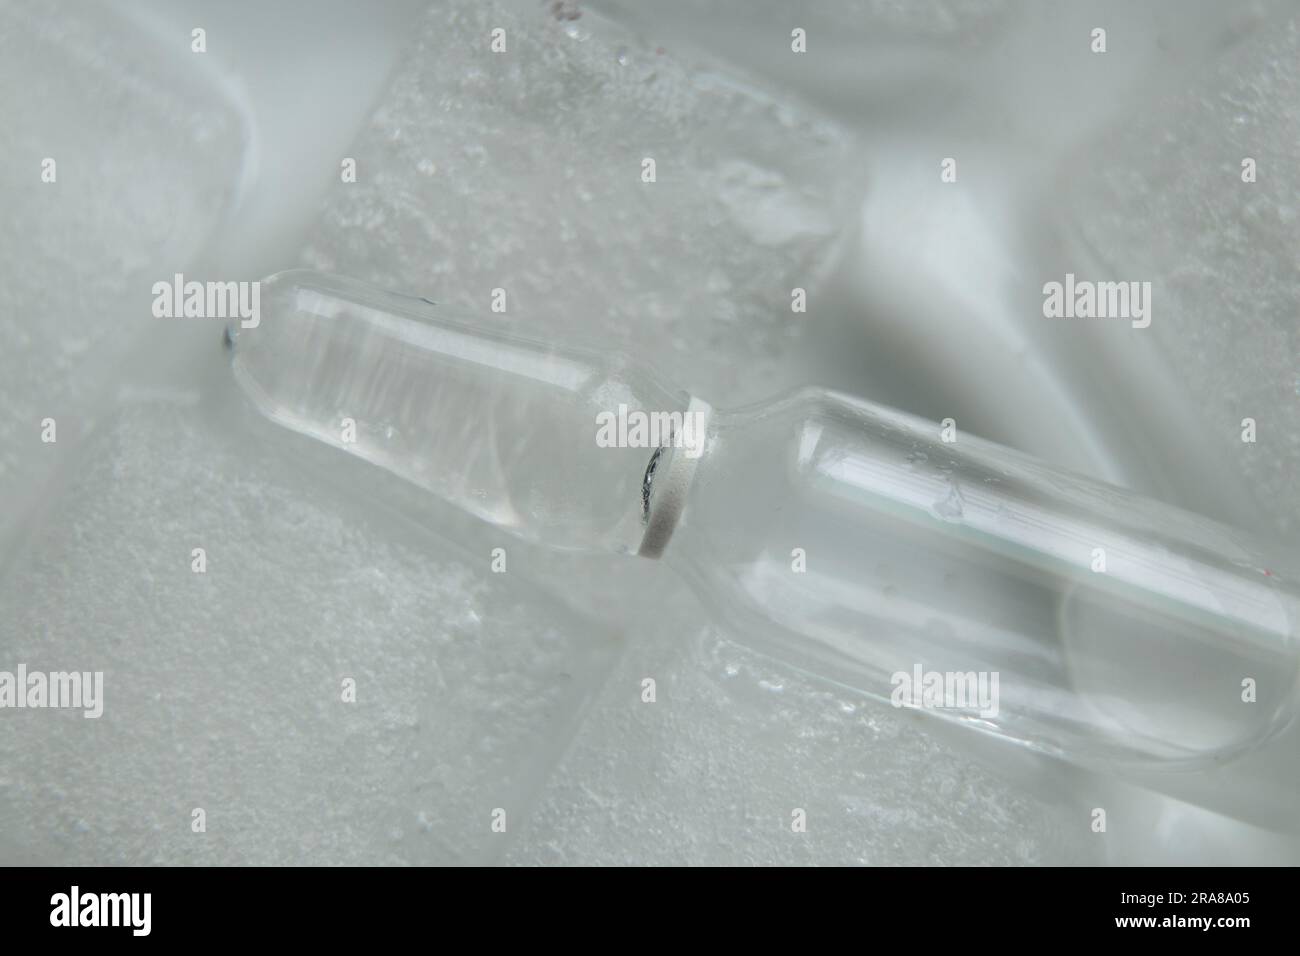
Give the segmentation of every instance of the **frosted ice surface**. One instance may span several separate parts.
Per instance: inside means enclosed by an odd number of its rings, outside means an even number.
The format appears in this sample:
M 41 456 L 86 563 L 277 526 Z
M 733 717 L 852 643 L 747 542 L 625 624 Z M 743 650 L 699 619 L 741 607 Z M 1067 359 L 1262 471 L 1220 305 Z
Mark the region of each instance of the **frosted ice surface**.
M 1300 78 L 1300 20 L 1291 19 L 1245 42 L 1180 99 L 1114 129 L 1110 138 L 1095 148 L 1108 162 L 1089 162 L 1073 212 L 1081 238 L 1126 272 L 1114 278 L 1152 280 L 1154 308 L 1150 332 L 1187 387 L 1188 398 L 1204 423 L 1206 441 L 1222 448 L 1226 459 L 1236 463 L 1269 512 L 1292 537 L 1300 532 L 1300 504 L 1295 477 L 1300 463 L 1300 181 L 1296 152 L 1300 137 Z M 1257 444 L 1241 443 L 1241 421 L 1248 416 L 1258 421 Z M 1256 160 L 1257 182 L 1242 182 L 1242 159 Z
M 459 3 L 434 9 L 367 128 L 349 153 L 357 159 L 358 182 L 337 185 L 303 259 L 306 264 L 475 311 L 490 321 L 565 340 L 616 346 L 657 364 L 679 383 L 723 404 L 768 395 L 793 377 L 801 325 L 790 309 L 790 288 L 813 284 L 859 204 L 846 134 L 798 106 L 759 94 L 595 16 L 551 18 L 548 5 Z M 698 633 L 703 610 L 667 570 L 644 562 L 585 562 L 511 544 L 512 576 L 527 577 L 637 634 L 578 734 L 571 755 L 550 774 L 544 805 L 511 838 L 513 862 L 697 861 L 996 862 L 1084 859 L 1092 849 L 1059 834 L 1086 832 L 1060 806 L 998 779 L 890 708 L 845 695 L 735 646 L 721 632 Z M 456 524 L 455 537 L 476 554 L 497 543 L 483 526 Z M 812 819 L 806 840 L 791 842 L 791 807 L 807 807 Z M 640 704 L 640 679 L 651 674 L 660 678 L 660 702 Z M 491 55 L 487 37 L 495 26 L 505 29 L 509 55 Z M 507 289 L 507 314 L 488 313 L 491 289 Z M 641 159 L 656 158 L 657 183 L 641 183 Z
M 593 0 L 593 6 L 648 23 L 670 23 L 693 28 L 713 39 L 713 33 L 732 31 L 738 42 L 758 52 L 773 46 L 762 39 L 773 37 L 787 48 L 792 28 L 804 29 L 810 48 L 823 56 L 828 48 L 868 51 L 883 38 L 894 44 L 906 41 L 959 40 L 966 45 L 986 40 L 991 26 L 1003 22 L 1024 0 L 840 0 L 793 4 L 786 0 L 664 0 L 651 6 L 628 0 Z
M 401 520 L 363 509 L 349 492 L 315 484 L 283 456 L 249 453 L 249 431 L 214 426 L 201 409 L 148 404 L 128 409 L 104 424 L 79 476 L 26 562 L 3 583 L 0 642 L 9 671 L 21 661 L 31 670 L 103 670 L 104 716 L 88 721 L 79 711 L 7 710 L 0 724 L 0 863 L 440 863 L 490 860 L 505 844 L 490 828 L 492 809 L 505 808 L 508 829 L 524 817 L 538 777 L 567 740 L 589 687 L 607 670 L 615 644 L 587 622 L 508 575 L 491 574 L 486 555 L 470 557 Z M 191 547 L 207 549 L 207 573 L 191 571 Z M 342 702 L 343 677 L 357 680 L 357 703 Z M 206 810 L 207 833 L 191 833 L 191 811 Z
M 575 743 L 506 859 L 519 864 L 871 864 L 1019 864 L 1099 862 L 1102 849 L 1087 829 L 1087 809 L 1065 793 L 1033 794 L 929 734 L 922 715 L 898 711 L 801 676 L 676 613 L 660 625 L 629 636 L 628 649 Z M 642 679 L 655 678 L 656 702 L 642 702 Z M 807 832 L 792 831 L 795 807 L 806 811 Z M 664 642 L 665 626 L 684 637 Z
M 1024 0 L 817 0 L 801 4 L 782 0 L 658 0 L 654 4 L 630 0 L 594 0 L 593 6 L 637 27 L 663 44 L 705 48 L 753 76 L 767 78 L 784 90 L 792 90 L 842 115 L 874 114 L 877 119 L 921 108 L 938 116 L 973 83 L 971 56 L 995 46 L 1027 20 Z M 802 29 L 806 53 L 794 55 L 792 30 Z M 879 146 L 885 130 L 873 122 L 874 138 Z M 956 64 L 947 63 L 954 56 L 963 58 Z
M 587 12 L 572 20 L 530 0 L 504 5 L 464 1 L 435 6 L 355 150 L 358 182 L 339 184 L 306 254 L 306 263 L 483 313 L 492 322 L 630 352 L 661 367 L 679 385 L 724 403 L 762 397 L 787 383 L 792 366 L 779 363 L 815 314 L 792 313 L 791 289 L 813 290 L 855 208 L 857 190 L 846 135 L 805 108 L 773 98 L 639 40 L 635 34 Z M 506 315 L 488 312 L 494 288 L 506 289 Z M 489 51 L 491 30 L 504 29 L 507 53 Z M 655 183 L 642 182 L 643 159 L 655 160 Z
M 909 717 L 838 692 L 700 630 L 701 609 L 665 569 L 636 561 L 591 564 L 509 543 L 510 574 L 488 572 L 491 529 L 435 510 L 457 546 L 375 506 L 402 496 L 360 463 L 279 436 L 252 446 L 248 423 L 219 420 L 211 402 L 142 405 L 102 421 L 69 484 L 0 586 L 0 667 L 105 669 L 106 715 L 11 711 L 0 721 L 0 862 L 405 863 L 488 861 L 1016 862 L 1086 860 L 1076 808 L 1025 794 L 950 748 Z M 816 321 L 815 285 L 846 223 L 857 219 L 853 155 L 846 134 L 803 109 L 640 41 L 634 33 L 590 14 L 556 20 L 548 5 L 461 3 L 432 11 L 354 153 L 359 182 L 335 190 L 304 257 L 309 264 L 484 312 L 484 319 L 555 337 L 617 345 L 722 404 L 767 395 L 791 377 L 802 321 Z M 0 225 L 12 281 L 0 289 L 0 493 L 41 475 L 31 470 L 25 419 L 92 404 L 149 318 L 145 290 L 199 246 L 229 196 L 238 123 L 161 66 L 124 52 L 117 27 L 34 25 L 14 7 L 0 6 L 0 109 L 20 136 L 0 157 L 6 187 L 30 182 Z M 38 64 L 82 52 L 52 78 L 54 100 L 24 99 Z M 39 157 L 60 157 L 58 192 L 39 193 Z M 607 680 L 623 622 L 637 622 L 635 645 Z M 813 293 L 813 315 L 790 313 L 790 288 Z M 790 808 L 808 810 L 809 830 L 798 843 L 789 831 Z M 486 49 L 489 30 L 507 29 L 509 56 Z M 640 703 L 640 678 L 659 678 L 659 702 Z M 487 313 L 491 288 L 508 290 L 509 312 Z M 208 548 L 208 574 L 190 572 L 190 547 Z M 489 832 L 491 807 L 510 815 L 509 836 Z M 341 678 L 358 678 L 358 703 L 339 701 Z M 77 120 L 43 127 L 50 101 Z M 190 833 L 191 809 L 207 810 L 208 833 Z M 641 183 L 642 158 L 655 157 L 658 182 Z M 581 720 L 592 688 L 604 687 L 591 719 Z M 93 157 L 95 178 L 80 177 L 76 157 Z
M 43 5 L 0 0 L 0 114 L 4 119 L 4 147 L 0 152 L 0 257 L 6 271 L 0 293 L 0 471 L 0 531 L 22 512 L 21 496 L 51 474 L 58 446 L 41 444 L 41 419 L 53 417 L 64 449 L 89 425 L 97 390 L 151 320 L 149 289 L 155 280 L 185 267 L 223 214 L 235 189 L 244 135 L 237 118 L 203 81 L 201 70 L 178 68 L 166 51 L 142 56 L 140 34 L 104 9 L 90 6 L 60 9 L 56 17 Z M 54 159 L 55 183 L 41 182 L 44 159 Z

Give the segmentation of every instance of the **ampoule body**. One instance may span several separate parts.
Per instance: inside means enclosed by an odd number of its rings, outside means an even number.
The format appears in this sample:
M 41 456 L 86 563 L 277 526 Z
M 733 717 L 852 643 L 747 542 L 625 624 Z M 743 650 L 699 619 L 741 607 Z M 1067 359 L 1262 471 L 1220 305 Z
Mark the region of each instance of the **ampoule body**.
M 664 557 L 738 638 L 799 667 L 884 701 L 916 707 L 1042 751 L 1090 763 L 1130 763 L 1171 768 L 1204 766 L 1257 746 L 1292 720 L 1297 692 L 1299 591 L 1246 536 L 1221 524 L 1058 469 L 968 434 L 946 442 L 941 425 L 825 389 L 807 389 L 750 407 L 724 411 L 674 388 L 623 356 L 535 341 L 445 314 L 433 303 L 316 273 L 295 270 L 262 282 L 262 320 L 256 328 L 231 327 L 234 376 L 269 418 L 371 461 L 522 538 L 558 548 Z M 614 415 L 672 422 L 655 447 L 597 440 Z

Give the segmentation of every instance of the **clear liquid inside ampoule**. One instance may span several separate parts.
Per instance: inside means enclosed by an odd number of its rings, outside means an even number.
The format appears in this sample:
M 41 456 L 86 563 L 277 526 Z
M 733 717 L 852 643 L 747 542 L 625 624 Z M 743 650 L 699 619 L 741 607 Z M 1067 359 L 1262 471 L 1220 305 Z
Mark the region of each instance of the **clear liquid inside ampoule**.
M 634 552 L 643 529 L 639 490 L 647 459 L 646 449 L 597 447 L 597 414 L 610 408 L 682 408 L 686 397 L 669 393 L 620 358 L 503 335 L 484 318 L 452 315 L 426 301 L 384 292 L 348 280 L 297 270 L 279 274 L 263 282 L 261 325 L 247 330 L 232 324 L 232 367 L 238 383 L 266 415 L 283 425 L 359 456 L 516 535 L 559 548 Z
M 1258 746 L 1294 719 L 1300 668 L 1298 591 L 1230 528 L 1055 469 L 968 435 L 945 445 L 937 426 L 854 398 L 812 389 L 781 400 L 714 416 L 708 448 L 666 560 L 682 565 L 704 600 L 767 652 L 892 704 L 921 677 L 998 679 L 997 700 L 920 700 L 905 693 L 903 703 L 1045 752 L 1097 763 L 1155 763 L 1171 768 L 1209 765 Z

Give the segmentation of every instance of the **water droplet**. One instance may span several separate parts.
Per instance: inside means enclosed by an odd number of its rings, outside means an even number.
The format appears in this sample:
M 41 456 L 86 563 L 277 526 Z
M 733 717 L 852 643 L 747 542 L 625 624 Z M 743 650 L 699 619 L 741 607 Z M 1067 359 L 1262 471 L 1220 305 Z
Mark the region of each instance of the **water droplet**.
M 956 481 L 950 482 L 948 495 L 933 506 L 936 516 L 946 521 L 959 522 L 963 519 L 964 503 Z

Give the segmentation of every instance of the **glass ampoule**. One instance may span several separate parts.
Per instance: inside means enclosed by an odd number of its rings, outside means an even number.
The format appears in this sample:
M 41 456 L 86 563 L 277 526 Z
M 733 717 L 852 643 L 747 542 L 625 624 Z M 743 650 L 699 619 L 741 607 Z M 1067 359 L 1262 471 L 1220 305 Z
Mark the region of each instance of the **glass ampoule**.
M 1297 696 L 1299 591 L 1240 531 L 1054 467 L 970 435 L 945 443 L 938 425 L 846 395 L 815 388 L 736 410 L 715 410 L 617 354 L 558 347 L 457 319 L 429 302 L 318 273 L 293 270 L 263 281 L 260 325 L 230 328 L 234 376 L 259 409 L 276 422 L 362 457 L 528 541 L 570 550 L 661 556 L 681 572 L 706 606 L 754 648 L 872 697 L 915 707 L 1044 752 L 1089 763 L 1189 768 L 1214 764 L 1258 745 L 1292 721 Z M 619 441 L 597 440 L 616 421 Z

